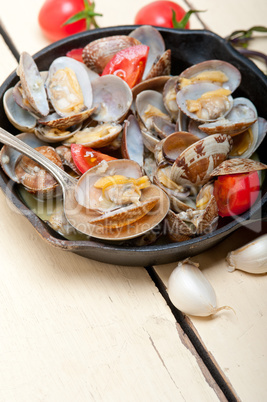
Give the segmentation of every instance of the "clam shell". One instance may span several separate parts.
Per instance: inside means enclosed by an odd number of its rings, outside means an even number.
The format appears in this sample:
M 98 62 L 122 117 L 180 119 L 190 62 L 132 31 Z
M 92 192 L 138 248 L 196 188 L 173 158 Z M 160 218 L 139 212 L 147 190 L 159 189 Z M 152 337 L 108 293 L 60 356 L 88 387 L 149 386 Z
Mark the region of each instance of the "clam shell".
M 147 115 L 146 112 L 149 105 L 159 110 L 159 116 L 163 115 L 166 120 L 170 122 L 170 118 L 167 111 L 164 106 L 162 94 L 154 90 L 144 90 L 137 95 L 136 100 L 136 108 L 138 115 L 147 129 L 150 130 L 152 126 L 153 122 L 153 115 L 151 114 Z
M 163 220 L 167 213 L 169 208 L 169 200 L 166 194 L 156 186 L 152 185 L 142 190 L 141 203 L 141 207 L 139 211 L 133 209 L 136 207 L 125 207 L 119 208 L 111 213 L 109 209 L 103 210 L 104 214 L 99 212 L 99 198 L 103 192 L 99 189 L 94 188 L 94 184 L 99 178 L 106 175 L 121 174 L 127 177 L 138 178 L 142 176 L 142 169 L 135 161 L 121 159 L 103 163 L 91 169 L 82 176 L 78 182 L 76 190 L 76 199 L 79 205 L 86 208 L 86 215 L 88 218 L 87 226 L 91 236 L 102 239 L 119 240 L 133 238 L 147 232 L 157 225 Z M 127 209 L 129 209 L 129 219 L 132 220 L 132 213 L 136 214 L 138 218 L 134 225 L 128 224 L 128 214 Z M 109 219 L 111 228 L 99 223 L 98 219 Z M 155 206 L 139 220 L 139 215 L 143 214 L 146 209 L 151 207 L 155 202 Z
M 167 75 L 163 75 L 165 76 L 154 77 L 141 82 L 134 87 L 132 88 L 133 98 L 135 100 L 137 95 L 142 92 L 146 90 L 153 90 L 162 93 L 166 82 L 170 80 L 170 76 Z
M 140 202 L 140 205 L 135 205 L 133 204 L 115 211 L 113 211 L 104 214 L 97 218 L 92 219 L 89 224 L 105 226 L 103 227 L 107 228 L 116 229 L 134 223 L 143 217 L 156 205 L 159 200 L 159 197 L 153 197 L 149 196 L 150 198 L 146 200 Z
M 85 65 L 92 70 L 99 74 L 101 74 L 107 64 L 112 58 L 115 54 L 124 49 L 133 46 L 141 44 L 139 40 L 129 36 L 119 35 L 115 35 L 117 36 L 106 37 L 98 39 L 90 43 L 84 47 L 82 55 L 83 60 Z
M 3 99 L 3 104 L 6 115 L 11 124 L 19 130 L 25 132 L 32 132 L 36 125 L 36 118 L 32 115 L 26 110 L 20 107 L 15 101 L 13 94 L 13 88 L 9 88 L 5 93 Z
M 97 148 L 101 148 L 108 145 L 114 141 L 122 131 L 122 126 L 117 124 L 108 123 L 104 123 L 93 127 L 84 128 L 83 130 L 78 131 L 71 137 L 69 142 L 79 144 L 90 147 Z M 63 143 L 68 144 L 68 140 Z
M 52 175 L 34 161 L 27 156 L 23 155 L 18 161 L 15 167 L 15 173 L 17 177 L 19 182 L 26 188 L 26 190 L 37 195 L 38 197 L 51 196 L 54 191 L 58 186 L 57 182 Z M 34 149 L 44 155 L 62 169 L 63 169 L 63 165 L 59 156 L 56 152 L 55 149 L 49 146 L 41 146 Z
M 183 185 L 202 185 L 209 181 L 211 172 L 226 159 L 230 151 L 232 142 L 231 137 L 224 134 L 215 134 L 198 141 L 193 144 L 183 151 L 173 164 L 171 171 L 171 179 L 177 183 Z
M 66 128 L 68 129 L 63 129 L 61 130 L 56 127 L 55 128 L 44 125 L 38 125 L 36 126 L 34 131 L 35 135 L 43 141 L 49 143 L 55 143 L 66 140 L 74 135 L 76 131 L 77 131 L 81 128 L 81 124 L 79 124 Z
M 228 77 L 228 81 L 224 82 L 222 85 L 223 88 L 230 89 L 232 93 L 240 84 L 241 80 L 241 73 L 236 67 L 229 63 L 221 60 L 209 60 L 202 62 L 189 67 L 180 74 L 180 77 L 191 79 L 189 78 L 196 77 L 199 73 L 209 71 L 221 71 Z M 213 82 L 217 85 L 219 83 Z M 213 81 L 208 81 L 211 82 Z
M 18 178 L 15 173 L 15 167 L 17 163 L 19 158 L 21 157 L 21 153 L 17 151 L 11 147 L 6 145 L 4 145 L 1 150 L 0 157 L 1 166 L 4 171 L 9 178 L 16 182 L 19 182 Z M 18 138 L 29 145 L 34 148 L 46 145 L 45 142 L 42 141 L 36 137 L 33 133 L 27 133 L 22 133 L 17 135 Z
M 48 126 L 52 128 L 56 128 L 60 130 L 64 130 L 74 125 L 78 125 L 85 121 L 88 118 L 95 112 L 96 108 L 94 107 L 90 109 L 88 109 L 80 113 L 75 114 L 71 116 L 66 117 L 62 117 L 55 113 L 49 115 L 44 118 L 38 120 L 38 123 L 42 125 Z
M 92 83 L 93 95 L 93 105 L 96 109 L 92 116 L 93 119 L 99 122 L 122 122 L 126 116 L 131 106 L 133 98 L 131 90 L 125 81 L 118 77 L 113 75 L 106 75 L 98 78 Z
M 142 170 L 139 164 L 131 160 L 121 159 L 111 161 L 102 163 L 92 168 L 81 177 L 78 183 L 76 191 L 76 199 L 79 204 L 89 209 L 96 210 L 102 210 L 99 206 L 99 198 L 102 194 L 102 190 L 94 188 L 94 184 L 100 177 L 117 174 L 122 175 L 136 179 L 142 176 Z M 90 198 L 87 196 L 90 192 Z
M 188 132 L 185 132 L 181 131 L 179 132 L 175 132 L 171 134 L 163 141 L 162 146 L 162 151 L 164 156 L 168 161 L 173 162 L 177 159 L 182 152 L 191 145 L 200 140 L 199 139 L 198 137 Z
M 198 117 L 196 113 L 190 112 L 187 107 L 187 100 L 198 100 L 204 93 L 218 90 L 218 89 L 222 88 L 211 83 L 197 83 L 199 84 L 189 85 L 180 90 L 177 94 L 176 100 L 179 108 L 182 112 L 192 119 L 195 120 L 204 122 L 209 121 L 214 121 L 225 116 L 231 110 L 233 103 L 233 99 L 231 95 L 227 96 L 228 101 L 225 103 L 223 102 L 219 104 L 214 103 L 213 108 L 211 102 L 207 111 L 206 116 Z
M 171 51 L 172 50 L 168 49 L 160 56 L 159 60 L 156 61 L 147 75 L 145 79 L 150 79 L 154 77 L 170 75 L 171 71 Z
M 46 116 L 49 112 L 49 107 L 45 88 L 43 80 L 36 64 L 32 57 L 26 52 L 22 52 L 20 58 L 19 65 L 17 69 L 17 73 L 20 77 L 21 84 L 25 95 L 28 101 L 35 112 L 41 116 Z
M 224 118 L 225 119 L 220 119 L 212 123 L 198 125 L 201 130 L 207 134 L 223 133 L 228 134 L 232 136 L 237 135 L 245 131 L 257 121 L 257 111 L 255 107 L 251 101 L 246 98 L 241 97 L 233 99 L 233 106 L 231 110 Z
M 125 120 L 122 138 L 121 146 L 121 150 L 123 158 L 130 159 L 136 161 L 142 168 L 144 163 L 144 145 L 141 130 L 139 126 L 138 122 L 134 115 L 130 115 L 127 120 Z
M 62 117 L 74 116 L 92 108 L 92 88 L 89 76 L 82 63 L 69 57 L 62 56 L 54 60 L 50 66 L 46 82 L 46 86 L 49 98 L 57 114 Z M 82 96 L 80 103 L 76 105 L 73 111 L 73 95 L 66 86 L 65 81 L 58 80 L 55 75 L 58 71 L 65 70 L 66 68 L 70 69 L 75 74 Z M 71 82 L 69 87 L 72 87 Z
M 148 79 L 151 71 L 151 69 L 154 65 L 156 60 L 157 60 L 161 57 L 165 50 L 165 43 L 161 35 L 157 29 L 148 25 L 144 25 L 137 28 L 130 33 L 129 36 L 138 40 L 143 44 L 149 46 L 149 52 L 144 73 L 143 74 L 143 80 Z
M 169 210 L 165 221 L 165 229 L 170 240 L 174 242 L 179 242 L 188 240 L 194 236 L 194 233 L 190 226 L 183 222 L 183 221 L 179 216 L 179 214 L 175 214 L 172 210 Z
M 176 97 L 179 90 L 179 76 L 175 76 L 170 78 L 169 79 L 164 86 L 163 91 L 163 100 L 165 107 L 168 111 L 169 113 L 172 117 L 174 121 L 177 121 L 179 113 L 179 109 L 177 104 Z
M 264 164 L 260 162 L 252 160 L 253 159 L 240 158 L 236 158 L 234 159 L 230 159 L 226 160 L 223 162 L 212 171 L 210 175 L 212 176 L 216 176 L 232 174 L 243 173 L 248 173 L 253 171 L 257 171 L 267 169 L 267 165 Z

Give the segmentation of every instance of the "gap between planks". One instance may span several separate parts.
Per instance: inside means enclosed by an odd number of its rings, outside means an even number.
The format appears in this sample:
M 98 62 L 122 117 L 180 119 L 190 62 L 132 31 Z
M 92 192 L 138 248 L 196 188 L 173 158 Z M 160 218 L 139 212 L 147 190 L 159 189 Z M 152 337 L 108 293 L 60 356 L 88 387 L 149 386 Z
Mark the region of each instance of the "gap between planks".
M 207 382 L 214 390 L 220 400 L 221 401 L 236 402 L 240 402 L 240 399 L 237 395 L 230 382 L 226 377 L 214 358 L 210 352 L 208 352 L 191 320 L 175 307 L 170 300 L 165 285 L 155 270 L 151 265 L 150 267 L 145 267 L 150 277 L 166 302 L 175 318 L 177 322 L 177 328 L 178 334 L 183 344 L 189 349 L 196 359 L 201 370 Z

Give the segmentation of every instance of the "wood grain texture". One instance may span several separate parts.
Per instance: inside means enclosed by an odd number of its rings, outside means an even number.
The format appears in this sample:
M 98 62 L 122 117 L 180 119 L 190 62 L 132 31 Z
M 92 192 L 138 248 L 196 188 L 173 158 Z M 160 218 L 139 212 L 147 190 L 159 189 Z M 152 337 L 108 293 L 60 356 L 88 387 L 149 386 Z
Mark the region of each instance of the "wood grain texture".
M 216 247 L 191 259 L 200 264 L 200 269 L 210 282 L 216 293 L 218 306 L 230 306 L 233 310 L 223 310 L 212 317 L 208 318 L 189 317 L 193 327 L 202 341 L 213 356 L 221 369 L 229 380 L 242 401 L 249 401 L 253 400 L 264 401 L 267 391 L 266 378 L 267 374 L 266 361 L 267 345 L 266 341 L 267 327 L 267 275 L 254 275 L 239 271 L 228 273 L 225 258 L 228 252 L 237 248 L 267 231 L 267 224 L 258 222 L 247 228 L 241 228 Z M 177 264 L 169 264 L 156 267 L 156 271 L 167 287 L 170 274 Z

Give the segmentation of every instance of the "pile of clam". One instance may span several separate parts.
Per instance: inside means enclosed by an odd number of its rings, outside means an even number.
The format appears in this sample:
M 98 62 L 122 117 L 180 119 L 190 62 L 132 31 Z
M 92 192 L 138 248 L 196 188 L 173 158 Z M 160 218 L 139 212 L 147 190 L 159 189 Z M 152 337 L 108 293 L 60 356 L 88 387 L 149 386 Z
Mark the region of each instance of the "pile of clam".
M 249 159 L 261 143 L 267 130 L 267 122 L 258 116 L 256 108 L 248 98 L 233 98 L 232 94 L 241 82 L 240 72 L 231 64 L 218 60 L 209 60 L 190 67 L 177 76 L 171 76 L 171 51 L 165 49 L 164 41 L 159 32 L 150 26 L 136 28 L 129 36 L 114 36 L 100 39 L 90 43 L 83 49 L 83 63 L 68 57 L 60 57 L 54 60 L 47 71 L 40 72 L 31 56 L 25 52 L 21 55 L 17 73 L 20 79 L 16 85 L 8 90 L 4 97 L 4 109 L 9 120 L 21 133 L 20 138 L 50 158 L 62 169 L 66 169 L 79 180 L 77 202 L 84 207 L 98 211 L 100 217 L 89 224 L 103 226 L 108 231 L 134 225 L 138 226 L 135 237 L 148 232 L 163 221 L 163 230 L 172 241 L 181 241 L 216 230 L 219 215 L 213 192 L 213 181 L 215 176 L 220 174 L 246 172 L 264 169 L 265 165 Z M 54 197 L 60 194 L 59 186 L 46 171 L 26 157 L 4 145 L 1 152 L 1 165 L 6 174 L 14 181 L 21 184 L 36 197 Z M 130 89 L 126 82 L 116 75 L 101 75 L 106 64 L 120 50 L 141 43 L 149 46 L 149 54 L 141 83 Z M 120 161 L 105 162 L 81 175 L 72 158 L 71 144 L 79 144 L 105 153 L 114 152 Z M 228 160 L 227 169 L 218 169 L 224 160 Z M 64 235 L 64 230 L 57 226 L 56 230 Z M 150 218 L 157 213 L 158 219 Z

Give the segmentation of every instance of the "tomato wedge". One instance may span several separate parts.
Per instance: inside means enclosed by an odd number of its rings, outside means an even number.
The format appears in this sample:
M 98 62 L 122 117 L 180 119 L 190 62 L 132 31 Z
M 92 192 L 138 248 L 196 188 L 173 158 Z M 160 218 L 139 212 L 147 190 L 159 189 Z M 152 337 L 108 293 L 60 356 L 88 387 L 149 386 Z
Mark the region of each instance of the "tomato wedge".
M 71 144 L 71 152 L 73 160 L 76 166 L 82 174 L 84 173 L 91 168 L 97 165 L 102 161 L 104 160 L 108 161 L 116 159 L 116 158 L 110 156 L 102 153 L 91 148 L 78 144 Z
M 135 45 L 122 50 L 115 54 L 105 67 L 102 74 L 103 75 L 111 74 L 116 75 L 126 81 L 130 88 L 131 88 L 140 82 L 142 78 L 146 63 L 149 51 L 149 47 L 145 45 Z
M 83 62 L 82 56 L 83 48 L 76 48 L 78 49 L 73 49 L 65 54 L 67 55 L 65 56 L 70 57 L 78 61 Z
M 214 183 L 214 195 L 217 203 L 219 215 L 223 217 L 226 216 L 231 216 L 238 215 L 246 211 L 253 205 L 257 198 L 259 194 L 260 187 L 260 183 L 258 174 L 255 170 L 255 172 L 246 173 L 242 174 L 232 174 L 220 176 L 218 178 Z

